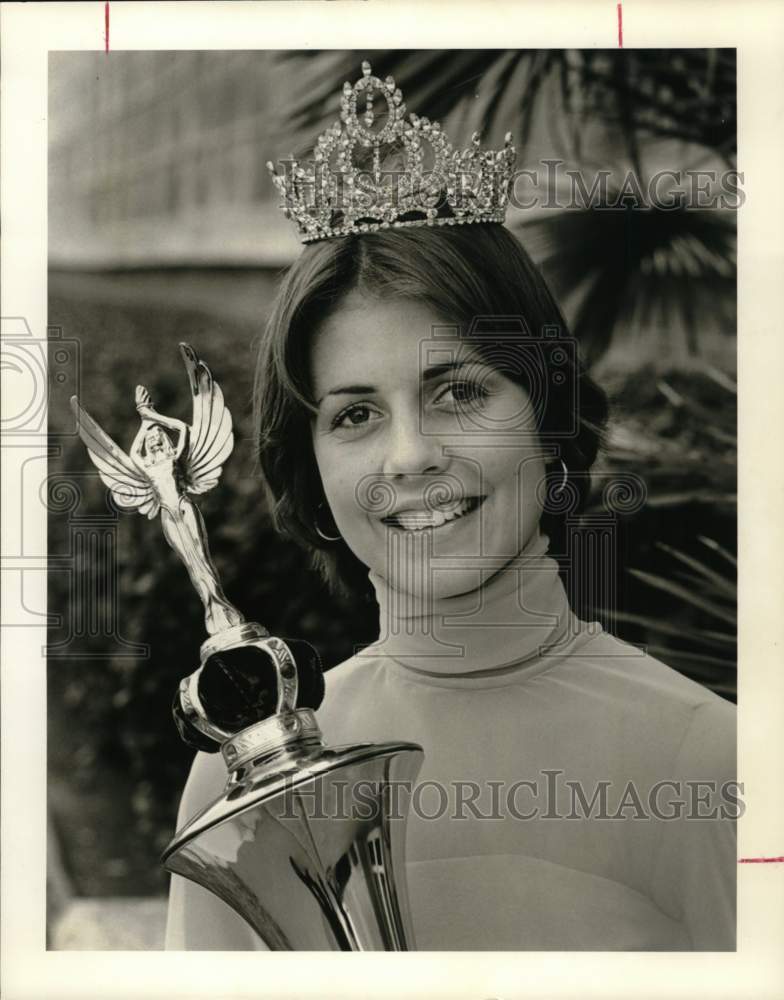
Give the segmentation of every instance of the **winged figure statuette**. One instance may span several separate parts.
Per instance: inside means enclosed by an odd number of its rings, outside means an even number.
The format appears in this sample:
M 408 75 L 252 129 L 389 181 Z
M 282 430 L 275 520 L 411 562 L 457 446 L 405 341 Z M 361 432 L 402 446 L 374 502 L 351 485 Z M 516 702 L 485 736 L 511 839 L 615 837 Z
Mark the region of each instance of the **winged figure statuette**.
M 188 344 L 180 343 L 180 349 L 188 375 L 192 397 L 192 419 L 190 425 L 157 412 L 145 386 L 137 386 L 135 403 L 142 423 L 127 455 L 80 405 L 76 396 L 71 397 L 71 405 L 77 420 L 79 433 L 100 476 L 119 508 L 137 511 L 152 520 L 160 513 L 163 533 L 168 543 L 186 565 L 192 582 L 204 604 L 206 629 L 210 635 L 244 622 L 244 617 L 225 597 L 210 555 L 205 526 L 200 512 L 188 495 L 205 493 L 217 484 L 224 464 L 233 450 L 232 420 L 221 390 L 206 364 L 199 359 Z

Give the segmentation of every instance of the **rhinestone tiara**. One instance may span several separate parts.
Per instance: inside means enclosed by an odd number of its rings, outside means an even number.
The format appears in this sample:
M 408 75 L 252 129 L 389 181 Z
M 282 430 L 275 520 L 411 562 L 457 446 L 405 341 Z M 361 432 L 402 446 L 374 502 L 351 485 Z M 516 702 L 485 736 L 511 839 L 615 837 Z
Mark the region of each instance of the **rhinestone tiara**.
M 273 163 L 266 163 L 280 196 L 282 213 L 296 223 L 303 244 L 356 233 L 415 226 L 437 226 L 504 221 L 516 152 L 509 132 L 502 150 L 480 150 L 479 133 L 473 135 L 470 149 L 455 150 L 438 123 L 413 114 L 407 118 L 403 95 L 390 75 L 383 81 L 372 74 L 369 62 L 362 62 L 362 77 L 353 85 L 346 81 L 343 86 L 340 119 L 319 136 L 311 160 L 281 160 L 282 172 L 277 172 Z M 376 110 L 380 98 L 385 105 L 380 116 Z M 364 96 L 364 111 L 358 110 L 358 102 Z

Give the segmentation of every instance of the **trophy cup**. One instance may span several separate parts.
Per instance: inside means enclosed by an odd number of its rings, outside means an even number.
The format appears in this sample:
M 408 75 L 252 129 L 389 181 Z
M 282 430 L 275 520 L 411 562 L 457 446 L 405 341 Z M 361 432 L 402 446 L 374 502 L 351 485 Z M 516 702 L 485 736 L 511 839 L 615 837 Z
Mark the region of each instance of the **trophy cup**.
M 160 512 L 164 537 L 184 563 L 204 606 L 207 638 L 201 645 L 199 668 L 182 681 L 174 702 L 174 717 L 182 738 L 195 749 L 221 753 L 228 772 L 224 793 L 179 829 L 161 858 L 164 868 L 206 887 L 238 912 L 271 950 L 399 951 L 415 949 L 404 868 L 405 827 L 408 796 L 423 759 L 422 748 L 411 743 L 361 744 L 337 747 L 325 746 L 314 712 L 323 700 L 324 684 L 318 657 L 307 643 L 273 637 L 262 625 L 247 620 L 226 598 L 211 560 L 204 523 L 189 494 L 203 493 L 214 487 L 233 448 L 232 421 L 218 384 L 188 344 L 179 344 L 191 387 L 193 413 L 191 425 L 157 413 L 145 387 L 136 388 L 136 408 L 143 422 L 127 455 L 71 397 L 82 441 L 118 506 L 154 517 Z

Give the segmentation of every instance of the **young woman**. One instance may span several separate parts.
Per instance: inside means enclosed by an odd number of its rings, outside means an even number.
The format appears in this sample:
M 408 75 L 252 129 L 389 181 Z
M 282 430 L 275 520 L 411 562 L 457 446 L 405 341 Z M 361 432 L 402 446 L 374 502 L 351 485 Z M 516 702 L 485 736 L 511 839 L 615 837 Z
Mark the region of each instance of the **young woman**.
M 453 153 L 438 127 L 413 115 L 407 122 L 393 80 L 378 81 L 364 64 L 362 81 L 344 88 L 342 121 L 318 140 L 313 174 L 295 172 L 287 189 L 307 245 L 283 282 L 261 345 L 257 376 L 259 456 L 278 527 L 309 548 L 326 579 L 362 598 L 370 587 L 379 606 L 379 640 L 329 672 L 319 720 L 328 744 L 405 739 L 423 745 L 426 759 L 412 798 L 407 831 L 407 872 L 417 948 L 424 949 L 686 950 L 734 948 L 735 841 L 734 708 L 712 693 L 572 613 L 564 584 L 586 571 L 570 544 L 571 528 L 584 503 L 607 415 L 606 397 L 586 373 L 547 286 L 516 239 L 501 224 L 506 197 L 495 181 L 508 181 L 515 151 Z M 409 182 L 396 208 L 379 188 L 375 224 L 358 200 L 311 213 L 302 193 L 308 179 L 318 184 L 318 163 L 336 154 L 335 167 L 351 172 L 349 151 L 363 145 L 380 177 L 382 142 L 418 182 L 424 143 L 435 149 L 434 177 L 447 182 L 447 204 L 412 217 Z M 167 944 L 171 948 L 238 949 L 263 947 L 243 921 L 207 891 L 173 877 Z M 220 794 L 226 779 L 222 759 L 198 755 L 179 811 L 182 823 Z M 456 172 L 467 171 L 469 207 L 457 195 Z M 371 132 L 382 97 L 390 110 L 382 130 Z M 356 103 L 364 94 L 367 105 L 360 121 Z M 592 561 L 602 547 L 582 546 Z
M 422 744 L 426 757 L 409 818 L 407 849 L 409 889 L 419 949 L 730 949 L 734 947 L 734 832 L 731 787 L 735 763 L 734 708 L 702 687 L 571 613 L 560 573 L 569 574 L 564 525 L 584 500 L 605 417 L 606 401 L 561 337 L 549 343 L 540 332 L 564 329 L 563 320 L 543 281 L 514 237 L 498 223 L 376 232 L 316 243 L 305 250 L 284 281 L 261 348 L 258 371 L 260 456 L 279 526 L 311 548 L 327 578 L 359 592 L 370 578 L 380 610 L 380 641 L 329 672 L 319 720 L 329 743 L 407 739 Z M 262 947 L 250 930 L 217 898 L 174 877 L 169 922 L 169 947 L 217 949 Z M 222 761 L 199 754 L 184 794 L 180 819 L 185 820 L 219 794 L 226 778 Z

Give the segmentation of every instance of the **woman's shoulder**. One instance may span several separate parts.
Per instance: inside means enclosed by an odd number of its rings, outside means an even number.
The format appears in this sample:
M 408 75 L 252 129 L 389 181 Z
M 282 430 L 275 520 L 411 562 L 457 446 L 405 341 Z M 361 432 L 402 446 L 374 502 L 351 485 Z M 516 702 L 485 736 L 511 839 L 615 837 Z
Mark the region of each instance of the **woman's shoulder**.
M 383 718 L 400 706 L 403 695 L 391 676 L 386 658 L 376 653 L 372 647 L 368 647 L 329 669 L 325 675 L 325 695 L 321 706 L 317 711 L 318 722 L 329 742 L 378 738 L 377 728 Z
M 735 707 L 701 683 L 688 677 L 649 652 L 646 646 L 633 644 L 620 639 L 604 629 L 597 623 L 580 623 L 580 634 L 566 660 L 575 666 L 582 660 L 590 664 L 592 677 L 605 676 L 608 682 L 626 686 L 631 694 L 647 692 L 664 700 L 690 708 L 700 705 L 709 706 L 730 718 L 735 715 Z
M 328 689 L 332 687 L 341 687 L 348 684 L 355 684 L 359 681 L 365 682 L 369 672 L 375 672 L 380 668 L 383 662 L 383 658 L 376 650 L 374 646 L 369 646 L 359 650 L 349 657 L 326 671 L 325 676 L 325 683 Z
M 688 763 L 689 770 L 725 771 L 733 773 L 735 769 L 736 741 L 736 706 L 702 684 L 686 676 L 640 647 L 627 643 L 598 627 L 579 647 L 578 654 L 568 658 L 570 662 L 566 667 L 576 678 L 581 676 L 584 685 L 613 703 L 616 710 L 626 715 L 629 727 L 633 727 L 635 717 L 647 728 L 653 723 L 669 745 L 677 747 L 679 761 Z M 589 669 L 580 671 L 581 662 Z

